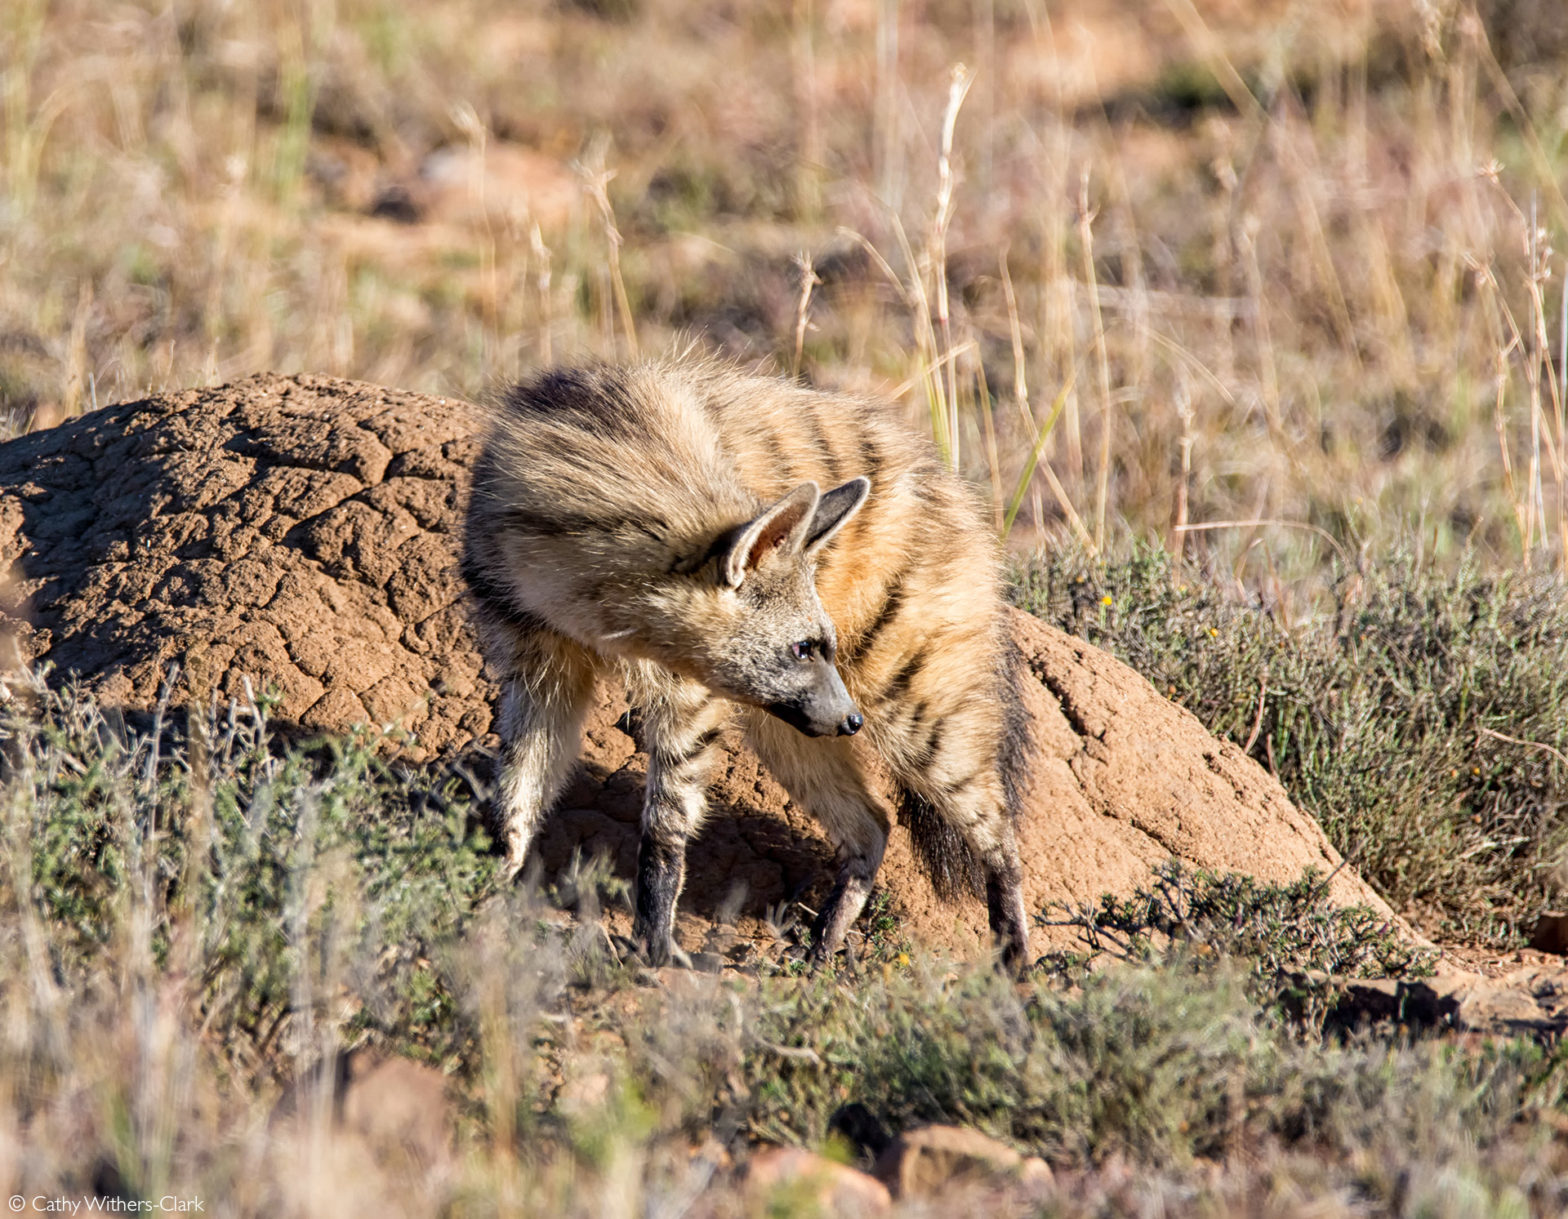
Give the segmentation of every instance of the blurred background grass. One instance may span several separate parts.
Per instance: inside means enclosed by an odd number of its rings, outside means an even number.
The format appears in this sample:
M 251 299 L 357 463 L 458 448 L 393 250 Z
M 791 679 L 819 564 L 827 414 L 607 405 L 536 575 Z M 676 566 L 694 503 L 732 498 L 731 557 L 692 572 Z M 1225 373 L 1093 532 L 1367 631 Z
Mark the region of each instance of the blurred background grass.
M 1273 0 L 1060 0 L 803 0 L 761 7 L 709 0 L 486 0 L 116 4 L 8 0 L 0 32 L 0 413 L 11 433 L 151 389 L 215 382 L 261 369 L 318 371 L 465 397 L 544 360 L 665 350 L 683 334 L 816 382 L 896 394 L 991 496 L 999 525 L 1016 501 L 1016 544 L 1071 537 L 1095 551 L 1134 535 L 1206 554 L 1285 599 L 1334 563 L 1402 541 L 1443 562 L 1470 546 L 1502 563 L 1559 564 L 1564 533 L 1561 255 L 1568 31 L 1550 0 Z

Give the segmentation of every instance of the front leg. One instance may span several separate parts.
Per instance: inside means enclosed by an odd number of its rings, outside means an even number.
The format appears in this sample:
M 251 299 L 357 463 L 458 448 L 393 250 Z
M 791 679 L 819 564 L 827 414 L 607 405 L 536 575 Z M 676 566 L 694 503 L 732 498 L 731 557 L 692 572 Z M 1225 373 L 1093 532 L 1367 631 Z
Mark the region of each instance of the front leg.
M 816 968 L 832 960 L 860 915 L 871 892 L 885 852 L 890 825 L 884 802 L 875 792 L 856 744 L 843 737 L 811 739 L 761 712 L 752 713 L 748 721 L 748 738 L 761 759 L 794 800 L 818 819 L 835 845 L 836 879 L 814 925 L 810 961 Z
M 847 933 L 861 914 L 871 893 L 885 847 L 885 833 L 869 816 L 860 825 L 855 841 L 840 842 L 836 850 L 837 874 L 835 883 L 813 926 L 813 937 L 809 960 L 813 968 L 819 968 L 831 961 L 843 944 Z
M 634 939 L 650 964 L 662 967 L 672 956 L 674 912 L 684 881 L 686 843 L 700 826 L 706 812 L 706 782 L 712 758 L 731 708 L 698 684 L 682 681 L 668 683 L 642 708 L 643 744 L 649 759 L 637 877 Z
M 520 872 L 541 819 L 560 794 L 580 753 L 580 731 L 593 694 L 595 671 L 594 659 L 581 647 L 547 629 L 528 630 L 491 621 L 483 624 L 487 654 L 503 678 L 497 727 L 501 738 L 501 759 L 493 812 L 494 827 L 506 851 L 505 873 L 509 880 Z

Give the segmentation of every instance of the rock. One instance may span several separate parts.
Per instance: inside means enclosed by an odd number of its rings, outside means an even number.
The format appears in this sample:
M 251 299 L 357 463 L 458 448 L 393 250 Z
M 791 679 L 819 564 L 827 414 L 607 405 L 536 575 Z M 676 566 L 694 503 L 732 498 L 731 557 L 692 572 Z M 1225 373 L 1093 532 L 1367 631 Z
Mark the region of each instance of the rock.
M 1422 980 L 1407 981 L 1389 978 L 1351 980 L 1328 1012 L 1328 1026 L 1335 1029 L 1360 1027 L 1367 1024 L 1394 1023 L 1418 1030 L 1454 1028 L 1460 1005 L 1445 986 L 1441 991 Z M 1320 983 L 1328 979 L 1317 978 Z
M 279 719 L 308 730 L 341 730 L 356 722 L 400 725 L 419 734 L 415 757 L 446 749 L 488 728 L 477 656 L 463 612 L 455 556 L 458 495 L 476 446 L 477 411 L 464 404 L 329 380 L 262 376 L 223 388 L 167 395 L 112 407 L 0 446 L 0 573 L 10 572 L 0 613 L 27 657 L 82 674 L 93 694 L 126 707 L 150 707 L 173 662 L 183 665 L 182 699 L 193 693 L 243 697 L 245 674 L 277 689 Z
M 603 1106 L 612 1094 L 612 1078 L 609 1070 L 601 1067 L 592 1061 L 585 1065 L 577 1064 L 574 1060 L 572 1070 L 559 1089 L 555 1102 L 568 1117 L 580 1118 Z
M 1019 1180 L 1032 1187 L 1044 1187 L 1054 1184 L 1054 1175 L 1048 1163 L 1039 1156 L 1025 1157 L 1019 1169 Z
M 1555 963 L 1526 966 L 1496 977 L 1465 971 L 1446 971 L 1433 978 L 1408 980 L 1379 979 L 1350 981 L 1328 1016 L 1332 1027 L 1347 1028 L 1386 1022 L 1404 1025 L 1417 1032 L 1452 1033 L 1482 1037 L 1528 1037 L 1553 1045 L 1568 1032 L 1568 968 Z
M 932 1125 L 909 1130 L 897 1136 L 876 1160 L 876 1175 L 897 1199 L 932 1197 L 954 1182 L 971 1179 L 1020 1181 L 1037 1187 L 1051 1184 L 1051 1168 L 1039 1157 L 1028 1157 L 977 1130 L 945 1125 Z
M 221 387 L 168 394 L 107 408 L 0 446 L 0 635 L 10 633 L 22 660 L 79 674 L 86 692 L 132 711 L 151 709 L 173 664 L 182 666 L 173 699 L 245 697 L 246 679 L 276 690 L 275 722 L 284 730 L 343 732 L 357 723 L 401 726 L 416 738 L 399 746 L 411 761 L 458 757 L 480 777 L 488 773 L 492 692 L 464 608 L 456 555 L 468 467 L 476 453 L 480 412 L 466 404 L 321 377 L 259 376 Z M 1088 902 L 1147 883 L 1152 867 L 1174 856 L 1197 868 L 1245 871 L 1266 881 L 1289 882 L 1311 865 L 1332 876 L 1328 897 L 1394 917 L 1268 774 L 1117 660 L 1020 612 L 1011 625 L 1028 667 L 1023 694 L 1033 722 L 1034 757 L 1019 831 L 1027 902 Z M 794 806 L 748 752 L 731 741 L 712 778 L 713 818 L 692 846 L 677 938 L 695 950 L 717 923 L 743 940 L 770 941 L 769 913 L 821 898 L 831 874 L 831 854 L 813 819 Z M 583 765 L 538 842 L 545 875 L 560 875 L 575 851 L 605 854 L 620 877 L 633 875 L 646 760 L 628 734 L 623 694 L 605 686 L 584 730 Z M 904 829 L 895 829 L 881 876 L 902 934 L 921 945 L 978 954 L 991 946 L 980 903 L 938 904 L 913 861 Z M 1058 927 L 1037 933 L 1039 949 L 1072 946 L 1074 932 Z M 613 935 L 628 931 L 626 911 L 605 915 Z
M 430 1066 L 372 1051 L 354 1050 L 334 1060 L 329 1095 L 321 1098 L 320 1090 L 323 1077 L 319 1072 L 305 1077 L 285 1092 L 273 1113 L 273 1124 L 291 1125 L 307 1136 L 317 1115 L 316 1104 L 324 1099 L 334 1137 L 359 1144 L 375 1158 L 406 1162 L 424 1172 L 444 1170 L 451 1165 L 456 1112 L 447 1095 L 447 1077 Z
M 1465 1032 L 1506 1036 L 1527 1036 L 1550 1044 L 1559 1040 L 1568 1027 L 1568 1013 L 1562 1001 L 1562 974 L 1558 974 L 1558 990 L 1544 995 L 1538 992 L 1535 975 L 1525 972 L 1493 981 L 1483 979 L 1455 988 L 1454 995 L 1458 1003 L 1456 1027 Z
M 582 204 L 585 195 L 579 177 L 559 159 L 517 144 L 497 140 L 480 150 L 464 147 L 445 147 L 427 154 L 419 168 L 418 177 L 429 218 L 479 229 L 487 222 L 538 222 L 547 229 L 563 227 Z
M 446 1094 L 447 1078 L 435 1068 L 398 1057 L 377 1057 L 358 1052 L 349 1056 L 346 1074 L 338 1095 L 339 1119 L 344 1128 L 357 1132 L 379 1151 L 401 1151 L 427 1167 L 447 1162 L 451 1156 L 455 1111 Z
M 887 1187 L 874 1177 L 799 1148 L 773 1147 L 758 1153 L 750 1162 L 746 1175 L 745 1192 L 754 1205 L 769 1206 L 781 1200 L 781 1194 L 798 1205 L 788 1211 L 794 1213 L 801 1203 L 809 1204 L 806 1209 L 850 1216 L 881 1213 L 890 1209 L 892 1200 Z
M 303 1078 L 285 1092 L 272 1113 L 265 1149 L 267 1178 L 277 1184 L 279 1208 L 288 1212 L 311 1211 L 324 1204 L 335 1213 L 444 1213 L 451 1205 L 457 1174 L 454 1140 L 456 1109 L 446 1094 L 446 1077 L 435 1069 L 401 1058 L 360 1050 L 336 1058 L 327 1088 L 319 1071 Z

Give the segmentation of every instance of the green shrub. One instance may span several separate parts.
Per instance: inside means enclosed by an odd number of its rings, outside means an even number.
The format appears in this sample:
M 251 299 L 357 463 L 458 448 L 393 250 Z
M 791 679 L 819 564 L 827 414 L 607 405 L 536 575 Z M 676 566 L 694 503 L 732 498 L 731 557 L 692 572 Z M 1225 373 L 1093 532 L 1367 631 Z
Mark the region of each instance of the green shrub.
M 1157 867 L 1150 885 L 1123 899 L 1106 893 L 1098 903 L 1080 908 L 1061 904 L 1047 911 L 1041 921 L 1047 925 L 1078 927 L 1088 952 L 1084 963 L 1103 954 L 1134 961 L 1152 960 L 1162 944 L 1196 948 L 1200 956 L 1233 958 L 1250 963 L 1254 978 L 1269 986 L 1284 976 L 1312 972 L 1345 977 L 1417 977 L 1430 975 L 1437 952 L 1412 945 L 1374 911 L 1364 906 L 1341 907 L 1327 900 L 1327 878 L 1311 868 L 1289 885 L 1268 884 L 1241 873 L 1220 874 L 1189 869 L 1175 859 Z
M 500 889 L 483 841 L 469 834 L 465 795 L 439 772 L 391 767 L 362 738 L 278 749 L 260 707 L 199 720 L 194 739 L 155 724 L 136 731 L 73 695 L 36 690 L 32 709 L 0 709 L 0 1004 L 9 1022 L 0 1046 L 0 1121 L 20 1134 L 24 1176 L 61 1192 L 84 1192 L 97 1163 L 133 1195 L 250 1193 L 288 1170 L 287 1131 L 269 1125 L 276 1079 L 306 1076 L 327 1056 L 361 1040 L 449 1065 L 460 1102 L 463 1197 L 489 1198 L 523 1183 L 521 1214 L 603 1213 L 611 1196 L 650 1211 L 705 1193 L 722 1209 L 739 1198 L 711 1166 L 760 1139 L 821 1145 L 840 1106 L 858 1101 L 894 1131 L 928 1120 L 970 1124 L 1065 1168 L 1138 1164 L 1139 1200 L 1163 1199 L 1168 1214 L 1227 1213 L 1221 1201 L 1256 1189 L 1361 1198 L 1373 1214 L 1556 1213 L 1568 1199 L 1568 1171 L 1553 1151 L 1546 1111 L 1563 1107 L 1568 1057 L 1519 1040 L 1479 1047 L 1356 1036 L 1326 1044 L 1259 982 L 1303 965 L 1359 972 L 1416 966 L 1361 916 L 1327 911 L 1315 877 L 1280 887 L 1164 869 L 1144 894 L 1081 913 L 1095 933 L 1141 948 L 1065 984 L 1047 971 L 1018 986 L 983 966 L 887 949 L 853 975 L 666 976 L 654 987 L 608 955 L 595 905 L 625 899 L 596 865 L 574 867 L 556 896 L 577 906 L 575 925 L 547 919 L 530 893 Z M 407 1189 L 357 1167 L 353 1190 Z M 272 1139 L 282 1160 L 234 1152 Z M 1155 937 L 1173 938 L 1176 951 L 1152 952 Z
M 1065 552 L 1037 560 L 1018 571 L 1015 597 L 1021 606 L 1119 656 L 1218 734 L 1246 747 L 1322 825 L 1337 848 L 1395 904 L 1437 935 L 1507 943 L 1562 889 L 1568 846 L 1568 601 L 1558 578 L 1512 572 L 1485 576 L 1471 563 L 1441 574 L 1406 558 L 1340 576 L 1335 612 L 1286 629 L 1269 606 L 1247 601 L 1192 565 L 1178 567 L 1163 551 L 1144 548 L 1119 561 L 1097 565 Z
M 1252 998 L 1246 962 L 1178 955 L 1154 965 L 1111 965 L 1068 989 L 1041 979 L 1021 988 L 982 968 L 956 970 L 941 962 L 859 979 L 855 985 L 769 985 L 760 998 L 744 1066 L 748 1126 L 763 1139 L 813 1143 L 821 1141 L 838 1106 L 859 1101 L 894 1131 L 930 1121 L 972 1125 L 1058 1164 L 1091 1163 L 1122 1155 L 1144 1165 L 1170 1167 L 1262 1147 L 1306 1148 L 1345 1178 L 1365 1159 L 1389 1166 L 1447 1162 L 1473 1170 L 1495 1149 L 1522 1137 L 1515 1123 L 1560 1100 L 1564 1057 L 1518 1041 L 1471 1054 L 1435 1041 L 1398 1045 L 1365 1037 L 1328 1045 Z M 1392 1200 L 1396 1170 L 1368 1191 L 1385 1205 Z
M 452 1001 L 437 966 L 442 947 L 465 933 L 497 870 L 483 837 L 470 831 L 467 805 L 450 779 L 388 766 L 367 737 L 317 742 L 285 751 L 273 747 L 261 705 L 198 722 L 197 745 L 160 722 L 138 733 L 74 693 L 39 690 L 40 705 L 24 715 L 14 706 L 0 722 L 8 752 L 4 790 L 8 854 L 23 865 L 0 874 L 0 910 L 31 909 L 47 930 L 52 971 L 66 984 L 85 984 L 125 949 L 127 935 L 144 936 L 153 968 L 183 970 L 198 962 L 205 1021 L 226 1042 L 242 1040 L 264 1056 L 300 1007 L 333 1002 L 330 990 L 354 976 L 353 1027 L 372 1028 L 405 1048 L 445 1053 L 466 1033 L 449 1022 Z

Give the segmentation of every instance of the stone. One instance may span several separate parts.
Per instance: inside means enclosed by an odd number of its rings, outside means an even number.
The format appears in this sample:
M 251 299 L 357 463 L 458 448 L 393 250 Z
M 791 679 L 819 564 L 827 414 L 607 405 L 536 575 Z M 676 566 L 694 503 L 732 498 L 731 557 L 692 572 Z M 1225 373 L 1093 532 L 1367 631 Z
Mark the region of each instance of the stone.
M 456 1112 L 447 1095 L 447 1078 L 435 1068 L 400 1057 L 380 1057 L 360 1052 L 348 1056 L 346 1073 L 338 1093 L 338 1116 L 343 1127 L 359 1134 L 378 1150 L 404 1153 L 428 1167 L 447 1163 L 451 1157 Z
M 1428 979 L 1373 979 L 1348 981 L 1329 1014 L 1330 1026 L 1351 1028 L 1369 1024 L 1396 1023 L 1416 1032 L 1460 1035 L 1467 1037 L 1529 1037 L 1551 1046 L 1568 1033 L 1568 968 L 1558 961 L 1528 964 L 1497 976 L 1465 970 L 1447 969 Z
M 876 1175 L 897 1199 L 932 1197 L 954 1182 L 972 1179 L 1021 1181 L 1037 1187 L 1051 1184 L 1051 1168 L 1039 1157 L 1027 1157 L 1001 1142 L 976 1130 L 948 1125 L 931 1125 L 908 1130 L 897 1136 L 876 1160 Z
M 332 1063 L 327 1093 L 321 1091 L 329 1076 L 320 1069 L 306 1074 L 285 1090 L 274 1110 L 271 1122 L 308 1138 L 324 1116 L 334 1138 L 360 1145 L 373 1158 L 407 1164 L 422 1172 L 443 1172 L 452 1165 L 456 1110 L 447 1093 L 447 1077 L 436 1068 L 374 1050 L 358 1049 L 339 1055 Z
M 834 1215 L 854 1216 L 883 1213 L 891 1208 L 892 1200 L 888 1188 L 874 1177 L 806 1150 L 789 1147 L 773 1147 L 760 1152 L 749 1162 L 745 1182 L 745 1193 L 754 1204 L 765 1206 L 780 1201 L 783 1194 L 793 1201 L 812 1204 L 812 1210 Z

